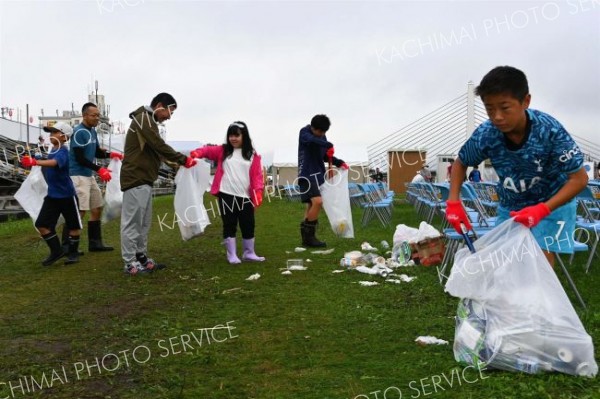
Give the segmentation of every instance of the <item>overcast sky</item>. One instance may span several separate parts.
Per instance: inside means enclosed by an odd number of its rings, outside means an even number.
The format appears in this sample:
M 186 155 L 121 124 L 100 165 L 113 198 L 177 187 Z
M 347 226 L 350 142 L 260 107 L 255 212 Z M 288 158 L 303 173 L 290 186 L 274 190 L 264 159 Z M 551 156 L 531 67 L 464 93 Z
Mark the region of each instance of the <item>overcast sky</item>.
M 227 126 L 234 120 L 245 120 L 259 152 L 268 152 L 280 146 L 296 146 L 298 130 L 316 113 L 326 113 L 332 119 L 329 141 L 369 145 L 466 92 L 468 80 L 478 83 L 486 72 L 498 65 L 511 65 L 522 69 L 528 76 L 532 98 L 531 107 L 553 114 L 572 133 L 600 144 L 600 0 L 587 0 L 518 2 L 506 1 L 439 1 L 347 2 L 337 1 L 267 2 L 141 1 L 0 1 L 0 106 L 25 107 L 26 102 L 35 116 L 42 107 L 46 114 L 83 105 L 95 79 L 99 80 L 99 93 L 105 95 L 113 119 L 128 121 L 127 114 L 163 90 L 173 94 L 180 106 L 167 124 L 168 139 L 223 143 Z

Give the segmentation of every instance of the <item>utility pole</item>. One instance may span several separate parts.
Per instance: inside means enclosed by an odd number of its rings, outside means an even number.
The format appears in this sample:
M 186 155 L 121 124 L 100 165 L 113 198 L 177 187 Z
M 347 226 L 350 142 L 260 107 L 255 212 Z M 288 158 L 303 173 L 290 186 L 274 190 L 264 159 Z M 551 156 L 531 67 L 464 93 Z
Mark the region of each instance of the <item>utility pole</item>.
M 30 142 L 29 125 L 29 104 L 26 104 L 26 128 L 27 142 L 28 147 Z

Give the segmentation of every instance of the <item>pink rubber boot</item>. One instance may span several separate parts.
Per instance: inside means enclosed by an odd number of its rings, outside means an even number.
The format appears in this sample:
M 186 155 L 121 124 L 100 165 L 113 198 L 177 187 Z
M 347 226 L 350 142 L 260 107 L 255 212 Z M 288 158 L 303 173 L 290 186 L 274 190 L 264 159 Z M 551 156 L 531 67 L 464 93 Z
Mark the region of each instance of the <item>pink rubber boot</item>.
M 240 264 L 241 262 L 236 253 L 236 238 L 234 237 L 229 237 L 225 239 L 224 238 L 223 244 L 225 245 L 227 252 L 227 259 L 230 264 Z
M 253 238 L 251 239 L 243 239 L 243 254 L 242 259 L 246 261 L 252 261 L 261 262 L 265 260 L 265 258 L 263 257 L 257 256 L 254 249 L 254 245 L 255 239 Z

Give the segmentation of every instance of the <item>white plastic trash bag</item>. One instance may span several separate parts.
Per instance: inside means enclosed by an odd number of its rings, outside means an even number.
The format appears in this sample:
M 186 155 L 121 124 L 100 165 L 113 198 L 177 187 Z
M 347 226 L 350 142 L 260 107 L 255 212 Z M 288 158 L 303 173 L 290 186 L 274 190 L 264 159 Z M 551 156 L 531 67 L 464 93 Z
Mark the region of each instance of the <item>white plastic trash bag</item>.
M 457 251 L 453 268 L 446 286 L 446 291 L 456 297 L 462 298 L 457 311 L 454 354 L 457 361 L 483 368 L 488 367 L 512 371 L 520 371 L 533 374 L 542 371 L 556 371 L 568 374 L 592 377 L 597 374 L 598 368 L 595 360 L 592 340 L 585 330 L 555 273 L 549 264 L 529 229 L 509 219 L 473 243 L 477 252 L 472 253 L 466 248 Z
M 328 218 L 331 226 L 335 234 L 344 238 L 354 238 L 353 229 L 353 225 L 348 184 L 348 170 L 338 169 L 332 178 L 327 178 L 324 184 L 320 186 L 320 191 L 323 203 L 323 207 Z
M 34 223 L 37 219 L 43 203 L 44 198 L 47 194 L 47 184 L 44 178 L 41 166 L 33 166 L 30 173 L 13 197 L 19 202 L 19 203 L 23 209 L 27 212 L 32 219 Z
M 106 184 L 106 188 L 104 200 L 104 204 L 102 216 L 102 221 L 107 222 L 119 218 L 121 215 L 121 211 L 123 199 L 123 195 L 120 184 L 120 173 L 122 162 L 120 159 L 111 159 L 108 168 L 111 172 L 111 180 Z
M 398 224 L 396 228 L 393 238 L 393 245 L 401 243 L 405 241 L 409 243 L 417 243 L 419 234 L 419 229 L 414 228 L 403 224 Z
M 441 236 L 441 233 L 436 229 L 425 221 L 421 221 L 418 232 L 416 241 L 419 242 L 429 239 L 437 238 Z
M 210 165 L 204 161 L 198 160 L 197 164 L 191 168 L 180 167 L 175 177 L 176 190 L 174 201 L 174 206 L 177 220 L 183 240 L 187 241 L 194 237 L 201 235 L 210 223 L 206 210 L 203 204 L 203 196 L 209 186 L 210 174 Z

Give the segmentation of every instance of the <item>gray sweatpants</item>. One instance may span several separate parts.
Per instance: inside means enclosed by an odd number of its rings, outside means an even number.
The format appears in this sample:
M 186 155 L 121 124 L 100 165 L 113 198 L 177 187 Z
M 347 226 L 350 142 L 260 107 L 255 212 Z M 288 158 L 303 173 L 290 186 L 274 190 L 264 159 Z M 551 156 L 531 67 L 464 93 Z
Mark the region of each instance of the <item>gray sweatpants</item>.
M 124 191 L 123 198 L 121 220 L 121 246 L 122 258 L 126 265 L 136 259 L 136 253 L 140 253 L 147 254 L 147 246 L 149 230 L 151 225 L 152 213 L 152 187 L 148 185 L 143 185 Z

